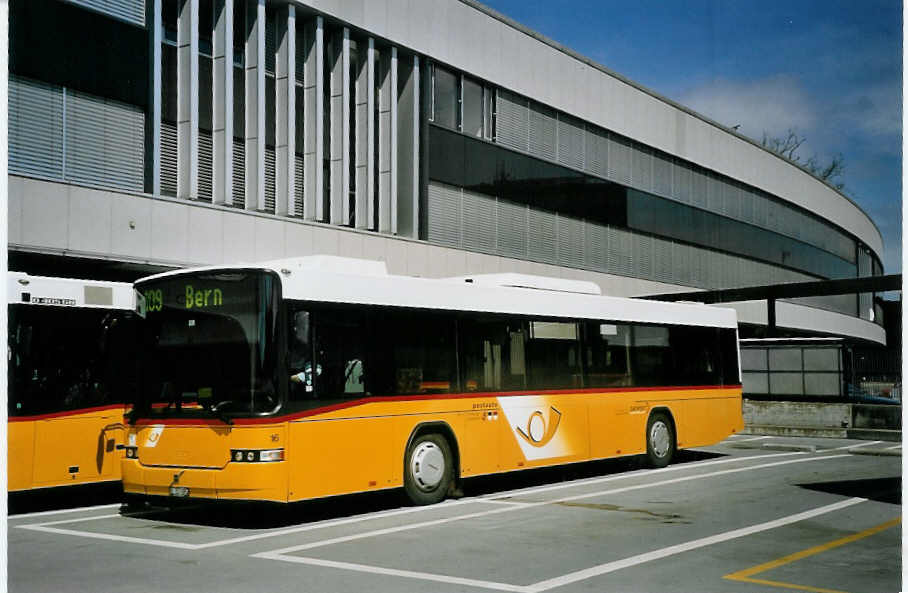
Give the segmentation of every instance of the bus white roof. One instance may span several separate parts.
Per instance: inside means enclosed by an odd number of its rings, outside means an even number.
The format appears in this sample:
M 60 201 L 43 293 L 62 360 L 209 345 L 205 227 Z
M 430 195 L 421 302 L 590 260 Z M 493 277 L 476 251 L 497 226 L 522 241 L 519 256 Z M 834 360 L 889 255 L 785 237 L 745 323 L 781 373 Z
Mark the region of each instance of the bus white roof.
M 8 305 L 16 304 L 40 306 L 56 306 L 134 310 L 135 306 L 134 290 L 130 283 L 38 276 L 31 275 L 21 272 L 7 272 L 7 285 Z
M 272 270 L 281 278 L 284 299 L 323 302 L 406 307 L 411 308 L 502 313 L 558 318 L 598 319 L 611 321 L 737 328 L 736 312 L 732 309 L 699 304 L 662 302 L 592 294 L 592 283 L 518 274 L 474 275 L 455 278 L 430 279 L 388 274 L 384 262 L 318 255 L 231 266 L 215 266 L 172 271 L 142 279 L 143 281 L 202 271 L 249 269 Z

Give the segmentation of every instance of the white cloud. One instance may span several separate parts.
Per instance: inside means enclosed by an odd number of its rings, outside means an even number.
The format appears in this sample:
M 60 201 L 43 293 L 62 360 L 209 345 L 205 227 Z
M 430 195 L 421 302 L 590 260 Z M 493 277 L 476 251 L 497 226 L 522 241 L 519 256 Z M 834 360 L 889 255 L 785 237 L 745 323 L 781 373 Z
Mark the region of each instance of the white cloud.
M 803 133 L 813 128 L 816 121 L 816 112 L 806 93 L 796 80 L 788 76 L 776 76 L 767 79 L 748 81 L 732 81 L 721 79 L 693 88 L 680 98 L 681 103 L 722 124 L 730 127 L 740 125 L 739 131 L 759 141 L 764 131 L 771 136 L 782 136 L 791 128 Z

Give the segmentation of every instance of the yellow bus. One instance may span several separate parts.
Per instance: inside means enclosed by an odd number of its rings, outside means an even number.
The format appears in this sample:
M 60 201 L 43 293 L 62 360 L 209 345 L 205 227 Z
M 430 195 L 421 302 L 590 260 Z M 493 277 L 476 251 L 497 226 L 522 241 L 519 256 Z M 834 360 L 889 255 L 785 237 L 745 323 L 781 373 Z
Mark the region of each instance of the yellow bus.
M 696 304 L 666 303 L 602 296 L 594 283 L 510 274 L 433 279 L 388 275 L 383 262 L 312 256 L 253 265 L 176 271 L 137 281 L 146 308 L 140 357 L 144 374 L 129 421 L 122 479 L 126 495 L 289 502 L 350 493 L 403 487 L 414 504 L 438 503 L 467 477 L 619 456 L 644 455 L 654 467 L 667 465 L 676 449 L 714 444 L 743 428 L 735 311 Z
M 136 304 L 132 284 L 36 276 L 10 271 L 7 278 L 8 311 L 8 490 L 12 492 L 61 486 L 120 481 L 123 434 L 124 394 L 135 390 L 129 383 L 131 363 L 129 319 Z M 112 341 L 118 342 L 115 348 L 108 348 Z

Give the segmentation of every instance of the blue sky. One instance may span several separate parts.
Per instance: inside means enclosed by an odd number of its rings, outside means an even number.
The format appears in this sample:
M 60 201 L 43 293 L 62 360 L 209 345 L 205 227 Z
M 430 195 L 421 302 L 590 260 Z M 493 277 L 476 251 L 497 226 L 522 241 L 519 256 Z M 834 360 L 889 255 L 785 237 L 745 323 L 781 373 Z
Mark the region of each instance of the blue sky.
M 901 272 L 901 212 L 902 6 L 900 1 L 839 1 L 695 0 L 614 2 L 610 0 L 484 0 L 488 6 L 598 62 L 608 68 L 728 126 L 740 125 L 739 131 L 759 141 L 764 133 L 783 137 L 790 128 L 806 139 L 799 152 L 803 161 L 816 153 L 821 163 L 840 153 L 845 161 L 844 192 L 864 208 L 882 230 L 885 248 L 882 261 L 887 274 Z

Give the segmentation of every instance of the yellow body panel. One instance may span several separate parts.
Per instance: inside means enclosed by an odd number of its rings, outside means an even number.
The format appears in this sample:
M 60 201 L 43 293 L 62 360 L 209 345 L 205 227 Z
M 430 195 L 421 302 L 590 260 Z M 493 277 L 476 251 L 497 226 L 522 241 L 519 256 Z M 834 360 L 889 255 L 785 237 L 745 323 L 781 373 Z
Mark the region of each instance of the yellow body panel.
M 116 480 L 120 479 L 122 452 L 115 447 L 123 442 L 123 407 L 96 410 L 78 411 L 69 414 L 23 419 L 19 420 L 14 418 L 8 423 L 8 491 L 14 491 Z
M 154 426 L 130 427 L 129 442 L 139 447 L 139 460 L 123 459 L 124 488 L 128 492 L 166 495 L 179 472 L 178 485 L 190 487 L 191 496 L 231 499 L 291 501 L 402 486 L 405 451 L 412 433 L 422 424 L 444 425 L 454 437 L 452 445 L 459 460 L 459 475 L 463 477 L 646 452 L 646 423 L 654 409 L 668 410 L 675 423 L 678 448 L 709 445 L 743 429 L 741 388 L 672 389 L 622 391 L 488 396 L 384 399 L 374 398 L 271 425 L 238 422 L 234 425 L 158 425 L 155 447 L 147 447 Z M 284 447 L 284 461 L 269 463 L 237 463 L 229 461 L 229 449 L 266 449 Z

